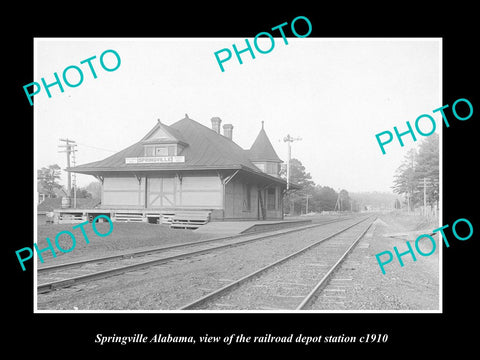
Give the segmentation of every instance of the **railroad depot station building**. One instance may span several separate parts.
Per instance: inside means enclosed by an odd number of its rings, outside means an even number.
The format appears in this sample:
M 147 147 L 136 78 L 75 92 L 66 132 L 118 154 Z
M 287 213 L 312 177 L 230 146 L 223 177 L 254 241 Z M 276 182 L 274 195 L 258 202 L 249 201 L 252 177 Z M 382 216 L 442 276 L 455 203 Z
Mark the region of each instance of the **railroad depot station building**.
M 129 217 L 138 216 L 161 219 L 162 215 L 173 215 L 177 212 L 208 212 L 210 220 L 283 220 L 283 198 L 286 188 L 286 181 L 279 177 L 280 166 L 282 162 L 276 153 L 262 125 L 259 133 L 250 149 L 244 150 L 232 140 L 233 124 L 224 124 L 221 134 L 221 119 L 215 116 L 211 120 L 211 129 L 186 116 L 168 127 L 159 120 L 154 127 L 139 141 L 127 148 L 102 160 L 69 168 L 66 171 L 91 175 L 100 180 L 102 184 L 102 193 L 100 209 L 114 209 L 119 219 L 121 215 Z

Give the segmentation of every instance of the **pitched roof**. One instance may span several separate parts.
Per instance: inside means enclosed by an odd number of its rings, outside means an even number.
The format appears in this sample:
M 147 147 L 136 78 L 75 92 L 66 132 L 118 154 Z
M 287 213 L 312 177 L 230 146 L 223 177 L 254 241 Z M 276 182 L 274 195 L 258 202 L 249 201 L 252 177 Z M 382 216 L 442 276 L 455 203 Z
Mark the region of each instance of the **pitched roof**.
M 250 160 L 247 152 L 230 139 L 199 123 L 187 117 L 169 126 L 159 122 L 138 142 L 102 160 L 73 167 L 66 170 L 86 174 L 94 174 L 102 172 L 119 171 L 177 170 L 216 169 L 242 169 L 268 177 L 272 177 L 259 170 Z M 126 164 L 125 157 L 144 157 L 144 144 L 159 129 L 163 130 L 185 145 L 184 149 L 178 155 L 185 156 L 185 162 L 179 163 L 154 163 Z M 274 178 L 279 182 L 284 180 Z
M 167 142 L 176 141 L 187 144 L 185 140 L 181 133 L 176 129 L 166 125 L 166 124 L 161 123 L 159 119 L 158 122 L 141 140 L 143 142 Z
M 248 152 L 248 156 L 251 161 L 262 161 L 283 162 L 278 156 L 275 151 L 263 127 L 263 121 L 262 124 L 262 128 L 259 133 L 255 141 Z

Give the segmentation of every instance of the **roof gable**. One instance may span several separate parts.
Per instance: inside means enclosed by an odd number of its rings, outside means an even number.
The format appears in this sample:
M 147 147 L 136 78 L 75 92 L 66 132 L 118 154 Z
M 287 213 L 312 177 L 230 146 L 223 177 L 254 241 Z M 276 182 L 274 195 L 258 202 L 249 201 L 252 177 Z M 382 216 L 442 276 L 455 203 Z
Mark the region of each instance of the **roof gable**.
M 174 129 L 161 123 L 159 119 L 157 123 L 141 140 L 141 142 L 148 143 L 174 143 L 179 142 L 186 143 L 181 133 Z
M 143 138 L 142 141 L 154 141 L 158 140 L 163 141 L 175 141 L 176 139 L 166 131 L 158 126 L 150 135 Z

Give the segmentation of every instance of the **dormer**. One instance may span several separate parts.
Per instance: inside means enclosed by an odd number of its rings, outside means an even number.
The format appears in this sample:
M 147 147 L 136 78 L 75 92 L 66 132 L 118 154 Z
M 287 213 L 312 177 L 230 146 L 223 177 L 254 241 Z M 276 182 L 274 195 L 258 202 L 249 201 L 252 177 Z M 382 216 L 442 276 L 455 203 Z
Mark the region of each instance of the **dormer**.
M 145 136 L 141 141 L 144 147 L 144 157 L 157 157 L 176 156 L 180 155 L 184 148 L 188 146 L 181 135 L 178 131 L 162 123 L 158 119 L 158 122 L 154 128 L 148 133 Z

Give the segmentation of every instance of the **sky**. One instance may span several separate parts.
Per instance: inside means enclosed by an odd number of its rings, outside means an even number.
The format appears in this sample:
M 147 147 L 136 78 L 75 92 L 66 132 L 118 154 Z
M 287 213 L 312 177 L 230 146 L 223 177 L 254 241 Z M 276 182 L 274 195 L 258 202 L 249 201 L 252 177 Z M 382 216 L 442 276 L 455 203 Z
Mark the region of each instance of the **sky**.
M 437 132 L 441 131 L 441 114 L 431 112 L 442 106 L 441 39 L 435 38 L 292 38 L 285 44 L 282 38 L 275 38 L 274 50 L 262 55 L 253 47 L 255 59 L 247 52 L 241 54 L 243 65 L 238 62 L 232 48 L 233 43 L 241 50 L 246 47 L 244 38 L 39 38 L 35 38 L 34 81 L 53 83 L 55 71 L 61 79 L 65 68 L 74 64 L 82 70 L 84 79 L 78 87 L 67 87 L 62 80 L 64 93 L 55 85 L 50 87 L 51 99 L 43 88 L 34 98 L 35 149 L 34 170 L 53 164 L 66 168 L 66 153 L 59 153 L 60 138 L 72 139 L 77 142 L 76 165 L 101 160 L 137 142 L 160 120 L 169 125 L 187 116 L 210 128 L 212 117 L 220 117 L 223 123 L 233 123 L 233 140 L 246 150 L 252 145 L 264 121 L 265 130 L 280 158 L 287 161 L 287 145 L 282 139 L 288 134 L 301 140 L 292 143 L 292 157 L 300 160 L 316 184 L 352 192 L 371 191 L 391 191 L 393 176 L 408 150 L 420 142 L 404 135 L 404 148 L 396 140 L 386 146 L 386 155 L 382 153 L 374 135 L 397 126 L 400 132 L 407 130 L 406 121 L 414 125 L 418 116 L 429 113 L 437 122 Z M 117 70 L 109 72 L 102 68 L 98 60 L 105 50 L 115 50 L 122 60 Z M 221 71 L 213 53 L 228 47 L 233 54 L 231 59 L 223 64 L 225 71 Z M 95 180 L 92 176 L 77 174 L 77 186 L 84 186 Z M 117 61 L 111 52 L 104 57 L 106 67 L 114 67 Z M 91 62 L 97 76 L 95 80 L 87 64 L 80 61 L 96 56 Z M 67 72 L 70 83 L 79 82 L 75 69 Z M 266 38 L 258 42 L 260 49 L 269 49 L 270 41 Z M 61 183 L 66 184 L 67 175 L 63 170 Z M 426 124 L 420 126 L 426 133 L 430 126 Z

